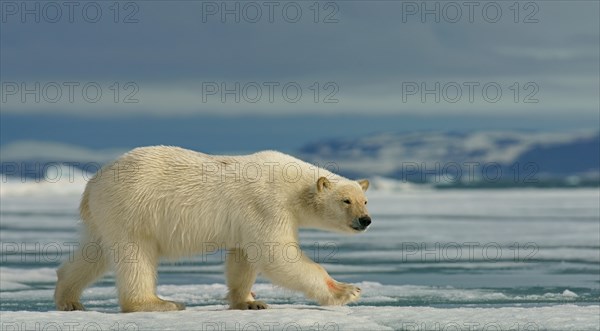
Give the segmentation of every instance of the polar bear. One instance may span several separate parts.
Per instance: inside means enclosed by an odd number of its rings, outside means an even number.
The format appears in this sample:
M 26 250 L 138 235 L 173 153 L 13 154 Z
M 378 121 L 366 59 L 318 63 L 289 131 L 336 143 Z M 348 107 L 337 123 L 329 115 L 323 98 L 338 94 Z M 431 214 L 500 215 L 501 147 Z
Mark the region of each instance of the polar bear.
M 361 290 L 353 285 L 334 281 L 324 269 L 299 251 L 298 229 L 306 227 L 349 233 L 364 232 L 371 223 L 365 193 L 370 183 L 366 180 L 353 181 L 280 152 L 264 151 L 249 155 L 237 156 L 210 155 L 171 146 L 138 147 L 103 167 L 87 184 L 79 206 L 84 229 L 79 248 L 57 271 L 58 279 L 54 296 L 57 310 L 83 310 L 80 298 L 83 290 L 112 267 L 115 272 L 120 307 L 123 312 L 183 310 L 184 304 L 161 299 L 156 294 L 157 267 L 160 258 L 175 259 L 205 252 L 208 248 L 217 246 L 226 249 L 227 296 L 231 309 L 265 309 L 268 305 L 255 299 L 250 289 L 259 273 L 277 285 L 299 292 L 323 305 L 341 305 L 358 300 Z

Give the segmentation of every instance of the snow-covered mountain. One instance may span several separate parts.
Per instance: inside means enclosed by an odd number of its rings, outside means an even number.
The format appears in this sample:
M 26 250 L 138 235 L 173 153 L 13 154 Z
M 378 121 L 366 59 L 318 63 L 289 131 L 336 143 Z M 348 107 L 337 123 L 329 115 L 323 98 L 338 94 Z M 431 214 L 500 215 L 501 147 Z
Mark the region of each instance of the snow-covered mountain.
M 417 182 L 456 181 L 458 175 L 462 181 L 468 180 L 509 181 L 523 182 L 538 179 L 565 178 L 571 176 L 586 178 L 597 178 L 599 170 L 600 136 L 598 132 L 555 133 L 537 132 L 496 131 L 463 133 L 448 132 L 382 133 L 354 139 L 343 139 L 315 142 L 304 146 L 298 155 L 320 165 L 334 165 L 340 173 L 353 177 L 368 177 L 379 176 Z
M 391 185 L 404 184 L 411 182 L 449 184 L 492 182 L 496 183 L 529 184 L 541 181 L 568 180 L 576 184 L 591 179 L 597 184 L 600 177 L 600 134 L 596 132 L 581 132 L 559 133 L 553 132 L 483 131 L 466 133 L 445 132 L 380 133 L 352 139 L 338 139 L 314 142 L 306 145 L 293 154 L 301 158 L 353 178 L 364 177 L 372 178 L 380 177 L 375 181 Z M 22 141 L 0 146 L 1 174 L 44 178 L 53 167 L 47 167 L 49 163 L 69 164 L 65 168 L 75 167 L 85 172 L 95 172 L 104 163 L 115 158 L 130 148 L 92 149 L 79 146 L 52 142 Z M 391 182 L 386 179 L 396 179 Z
M 30 140 L 23 140 L 0 146 L 0 159 L 4 162 L 22 162 L 26 161 L 55 162 L 92 162 L 103 163 L 115 158 L 127 150 L 123 148 L 103 149 L 101 150 L 88 148 L 72 144 Z
M 0 146 L 0 170 L 2 186 L 0 192 L 4 192 L 9 185 L 19 187 L 18 191 L 31 192 L 31 189 L 39 186 L 17 185 L 25 183 L 29 184 L 41 182 L 50 183 L 62 182 L 70 184 L 85 183 L 103 164 L 117 157 L 128 149 L 124 148 L 104 149 L 93 149 L 71 144 L 44 141 L 24 140 Z M 53 189 L 60 187 L 56 185 L 52 185 Z

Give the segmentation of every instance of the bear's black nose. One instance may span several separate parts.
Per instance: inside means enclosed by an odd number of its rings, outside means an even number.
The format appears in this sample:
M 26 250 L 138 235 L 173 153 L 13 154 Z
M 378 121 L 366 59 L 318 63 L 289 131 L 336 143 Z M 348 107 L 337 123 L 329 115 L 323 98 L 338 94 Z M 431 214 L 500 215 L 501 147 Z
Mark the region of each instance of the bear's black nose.
M 368 216 L 363 216 L 359 218 L 359 223 L 362 227 L 366 227 L 370 225 L 371 223 L 371 218 Z

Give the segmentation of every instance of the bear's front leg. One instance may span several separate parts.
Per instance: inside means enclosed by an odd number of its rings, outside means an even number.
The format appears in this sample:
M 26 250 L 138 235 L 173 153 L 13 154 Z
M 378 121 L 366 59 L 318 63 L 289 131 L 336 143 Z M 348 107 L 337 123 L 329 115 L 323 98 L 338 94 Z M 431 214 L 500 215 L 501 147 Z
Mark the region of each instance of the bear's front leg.
M 314 299 L 322 305 L 343 305 L 356 301 L 360 297 L 361 289 L 353 285 L 335 281 L 322 267 L 308 258 L 300 249 L 297 243 L 293 245 L 287 244 L 278 245 L 281 249 L 273 249 L 267 258 L 261 258 L 260 267 L 260 271 L 274 283 L 277 285 L 302 292 L 309 298 Z M 297 247 L 297 253 L 291 253 L 291 246 Z
M 269 308 L 267 304 L 261 301 L 256 301 L 251 289 L 256 279 L 257 273 L 256 268 L 248 262 L 247 256 L 242 249 L 232 249 L 227 252 L 226 270 L 227 284 L 229 289 L 228 298 L 230 305 L 230 309 L 248 310 L 256 310 Z

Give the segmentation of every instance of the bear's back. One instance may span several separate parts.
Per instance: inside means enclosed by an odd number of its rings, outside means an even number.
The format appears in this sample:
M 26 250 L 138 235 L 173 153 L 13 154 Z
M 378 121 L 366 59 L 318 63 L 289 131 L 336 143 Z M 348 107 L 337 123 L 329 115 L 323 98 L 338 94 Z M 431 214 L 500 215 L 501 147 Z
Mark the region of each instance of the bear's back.
M 224 198 L 244 193 L 252 195 L 261 194 L 278 200 L 284 195 L 291 194 L 309 185 L 315 185 L 319 177 L 325 176 L 331 179 L 340 176 L 281 152 L 268 150 L 246 155 L 212 155 L 172 146 L 148 146 L 134 149 L 104 167 L 88 185 L 98 188 L 106 194 L 125 196 L 139 196 L 142 191 L 148 196 L 159 197 L 167 195 L 185 195 L 190 199 L 201 191 L 222 192 Z

